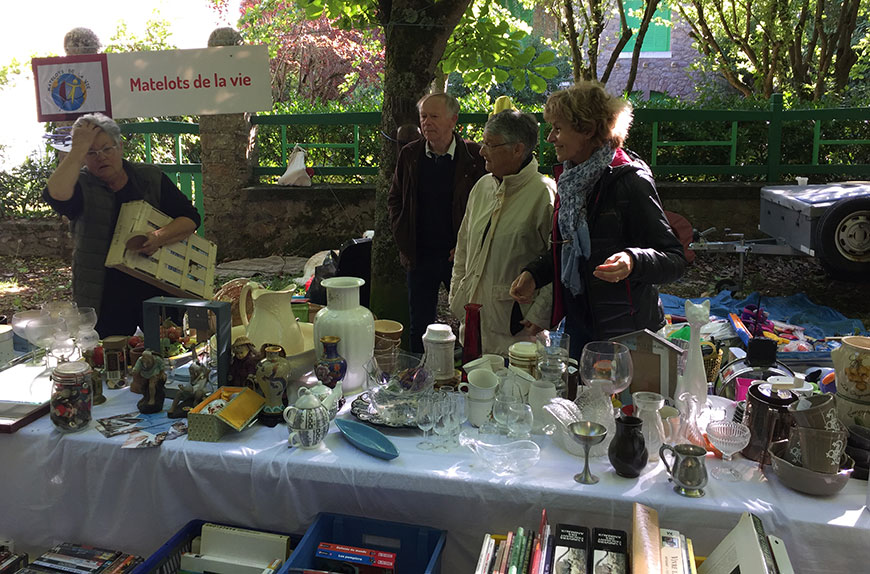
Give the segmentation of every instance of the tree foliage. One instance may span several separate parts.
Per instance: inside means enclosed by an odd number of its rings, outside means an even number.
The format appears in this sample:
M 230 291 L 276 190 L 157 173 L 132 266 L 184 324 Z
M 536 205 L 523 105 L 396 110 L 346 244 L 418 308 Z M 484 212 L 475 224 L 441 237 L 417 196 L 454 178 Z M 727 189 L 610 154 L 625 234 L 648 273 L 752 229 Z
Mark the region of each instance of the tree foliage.
M 791 91 L 798 99 L 818 101 L 827 93 L 842 93 L 849 84 L 851 71 L 860 59 L 859 51 L 867 49 L 867 1 L 859 0 L 685 0 L 676 5 L 678 11 L 689 23 L 697 46 L 733 88 L 745 96 L 758 95 L 766 98 L 776 91 Z
M 632 37 L 636 35 L 627 83 L 622 89 L 629 94 L 633 87 L 643 40 L 662 0 L 642 0 L 640 9 L 636 15 L 640 22 L 636 31 L 628 25 L 628 11 L 622 1 L 606 0 L 549 0 L 544 6 L 546 11 L 557 19 L 562 40 L 572 58 L 574 81 L 595 80 L 607 83 L 616 65 L 620 54 Z M 609 29 L 616 30 L 616 37 L 610 38 L 606 34 Z M 598 67 L 602 57 L 606 57 L 603 70 Z
M 343 29 L 336 25 L 337 18 L 330 19 L 322 11 L 316 19 L 309 19 L 304 11 L 291 0 L 245 0 L 242 4 L 243 14 L 239 22 L 240 31 L 248 43 L 261 43 L 269 46 L 273 101 L 278 102 L 302 99 L 312 102 L 321 101 L 346 100 L 359 89 L 365 89 L 380 84 L 384 58 L 381 36 L 379 30 Z

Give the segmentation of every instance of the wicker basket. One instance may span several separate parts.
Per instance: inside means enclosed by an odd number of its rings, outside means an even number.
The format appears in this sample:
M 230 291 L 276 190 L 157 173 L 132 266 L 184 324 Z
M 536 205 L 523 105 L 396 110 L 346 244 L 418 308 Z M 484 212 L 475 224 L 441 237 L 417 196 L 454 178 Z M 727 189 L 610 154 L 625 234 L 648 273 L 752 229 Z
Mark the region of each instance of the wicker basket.
M 146 234 L 169 223 L 172 219 L 144 201 L 134 201 L 122 204 L 105 264 L 156 286 L 173 295 L 186 298 L 212 299 L 213 293 L 214 275 L 217 249 L 215 244 L 194 234 L 182 241 L 161 247 L 148 258 L 131 249 L 143 241 Z

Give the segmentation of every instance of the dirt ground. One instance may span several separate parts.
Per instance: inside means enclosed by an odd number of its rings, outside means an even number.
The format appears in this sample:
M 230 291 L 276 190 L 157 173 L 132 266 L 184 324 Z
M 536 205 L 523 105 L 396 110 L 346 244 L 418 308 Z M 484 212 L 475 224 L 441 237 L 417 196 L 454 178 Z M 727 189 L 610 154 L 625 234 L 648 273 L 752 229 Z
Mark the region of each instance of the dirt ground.
M 831 280 L 824 272 L 816 259 L 808 257 L 782 257 L 749 255 L 746 259 L 744 285 L 737 295 L 744 296 L 757 290 L 764 296 L 784 296 L 803 292 L 815 303 L 834 308 L 847 317 L 861 319 L 866 328 L 870 328 L 870 285 Z M 10 317 L 18 310 L 37 308 L 45 300 L 71 298 L 71 268 L 61 259 L 0 257 L 0 314 Z M 699 253 L 681 281 L 663 286 L 663 291 L 682 297 L 696 297 L 714 295 L 717 291 L 717 285 L 728 279 L 737 282 L 737 255 Z

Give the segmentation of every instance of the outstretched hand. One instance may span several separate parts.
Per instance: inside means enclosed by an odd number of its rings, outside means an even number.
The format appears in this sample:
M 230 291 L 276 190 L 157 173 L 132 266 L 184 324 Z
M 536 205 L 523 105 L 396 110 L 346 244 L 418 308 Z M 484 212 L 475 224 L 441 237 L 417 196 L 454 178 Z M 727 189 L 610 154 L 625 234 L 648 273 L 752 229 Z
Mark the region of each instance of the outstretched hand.
M 593 275 L 598 278 L 608 282 L 616 282 L 624 280 L 629 276 L 633 269 L 634 261 L 630 254 L 624 250 L 608 257 L 604 262 L 595 268 Z

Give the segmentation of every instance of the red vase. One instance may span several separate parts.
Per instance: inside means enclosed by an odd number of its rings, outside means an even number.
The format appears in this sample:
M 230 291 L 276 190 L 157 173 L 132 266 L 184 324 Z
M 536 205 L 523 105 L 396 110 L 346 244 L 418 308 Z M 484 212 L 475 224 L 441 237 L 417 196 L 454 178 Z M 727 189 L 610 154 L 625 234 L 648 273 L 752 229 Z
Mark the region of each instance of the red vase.
M 482 350 L 480 320 L 480 314 L 481 304 L 473 303 L 469 303 L 465 305 L 466 312 L 462 360 L 464 365 L 482 355 Z

